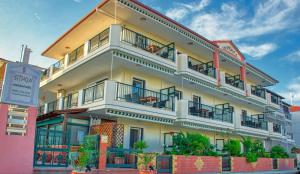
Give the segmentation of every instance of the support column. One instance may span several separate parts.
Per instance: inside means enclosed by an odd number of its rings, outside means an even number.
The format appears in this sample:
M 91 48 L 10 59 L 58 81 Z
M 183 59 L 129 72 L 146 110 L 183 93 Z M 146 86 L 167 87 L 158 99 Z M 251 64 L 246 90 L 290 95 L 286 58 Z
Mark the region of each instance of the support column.
M 108 136 L 104 135 L 100 135 L 99 150 L 99 158 L 98 169 L 103 170 L 107 169 L 106 168 L 106 160 L 107 162 L 106 158 L 107 158 L 106 156 L 107 152 Z
M 214 52 L 213 53 L 213 61 L 216 72 L 217 85 L 220 86 L 221 84 L 220 76 L 219 61 L 219 52 L 218 48 L 215 48 Z
M 84 57 L 88 54 L 89 50 L 89 44 L 90 44 L 89 40 L 85 42 L 84 45 Z

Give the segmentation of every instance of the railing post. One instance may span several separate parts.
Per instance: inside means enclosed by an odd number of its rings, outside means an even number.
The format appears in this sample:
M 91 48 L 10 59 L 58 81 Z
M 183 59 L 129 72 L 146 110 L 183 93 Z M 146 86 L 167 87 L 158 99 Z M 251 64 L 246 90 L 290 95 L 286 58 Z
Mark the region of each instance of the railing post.
M 88 54 L 89 50 L 89 44 L 90 44 L 89 40 L 85 42 L 84 45 L 84 52 L 83 57 L 84 57 Z
M 68 67 L 69 59 L 69 54 L 68 52 L 65 56 L 64 61 L 64 69 L 66 69 L 67 65 Z
M 44 108 L 44 114 L 48 112 L 48 103 L 45 103 Z

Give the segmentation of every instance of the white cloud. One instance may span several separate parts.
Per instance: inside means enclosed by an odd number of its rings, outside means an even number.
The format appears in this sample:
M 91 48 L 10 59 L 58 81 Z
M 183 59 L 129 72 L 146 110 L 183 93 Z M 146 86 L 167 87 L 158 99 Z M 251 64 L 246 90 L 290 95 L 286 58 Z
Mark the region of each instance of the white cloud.
M 293 62 L 299 62 L 300 60 L 300 50 L 298 50 L 296 51 L 291 53 L 282 59 L 287 60 Z
M 241 44 L 239 47 L 240 51 L 256 59 L 259 59 L 272 52 L 277 49 L 277 45 L 272 43 L 264 43 L 266 44 L 257 45 L 253 45 Z
M 72 0 L 77 3 L 81 3 L 83 1 L 81 0 Z
M 166 12 L 166 16 L 167 16 L 175 20 L 179 21 L 185 18 L 188 14 L 201 11 L 203 9 L 210 4 L 210 0 L 202 0 L 198 2 L 188 3 L 190 4 L 179 3 L 175 3 L 175 5 L 176 7 L 169 9 Z
M 40 15 L 39 17 L 38 13 L 34 13 L 34 17 L 38 20 L 41 20 Z
M 281 95 L 286 98 L 286 101 L 290 101 L 290 100 L 292 96 L 294 104 L 297 103 L 299 104 L 300 102 L 300 76 L 298 76 L 298 77 L 292 80 L 292 82 L 287 85 L 286 90 L 287 91 L 284 91 L 280 92 Z
M 223 3 L 219 11 L 200 13 L 194 16 L 190 21 L 189 26 L 194 30 L 210 39 L 237 39 L 247 38 L 251 37 L 258 36 L 286 29 L 292 29 L 297 27 L 300 23 L 297 17 L 299 17 L 299 13 L 297 13 L 300 8 L 300 0 L 266 0 L 264 1 L 258 1 L 259 3 L 255 8 L 254 15 L 250 16 L 246 16 L 247 12 L 243 8 L 239 7 L 235 4 L 231 3 Z

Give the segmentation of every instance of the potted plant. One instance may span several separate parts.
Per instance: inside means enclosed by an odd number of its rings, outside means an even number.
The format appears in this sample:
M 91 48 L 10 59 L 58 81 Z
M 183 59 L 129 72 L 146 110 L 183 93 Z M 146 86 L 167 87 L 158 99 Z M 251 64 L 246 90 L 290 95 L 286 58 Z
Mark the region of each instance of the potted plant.
M 91 168 L 89 165 L 92 159 L 93 153 L 92 155 L 95 146 L 95 142 L 91 140 L 87 140 L 81 145 L 78 151 L 79 152 L 71 152 L 70 155 L 70 162 L 73 169 L 72 174 L 84 174 L 91 170 Z
M 139 174 L 155 174 L 155 160 L 154 162 L 156 155 L 155 153 L 144 153 L 142 154 L 138 154 L 138 157 Z

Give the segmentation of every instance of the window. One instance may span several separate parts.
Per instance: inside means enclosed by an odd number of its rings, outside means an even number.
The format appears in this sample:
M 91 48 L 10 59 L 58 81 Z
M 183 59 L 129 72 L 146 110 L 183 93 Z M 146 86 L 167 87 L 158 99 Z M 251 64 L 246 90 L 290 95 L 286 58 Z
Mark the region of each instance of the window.
M 75 62 L 79 59 L 81 59 L 84 55 L 84 45 L 82 45 L 76 49 L 69 54 L 69 61 L 68 63 L 69 65 Z
M 82 144 L 84 136 L 88 134 L 88 131 L 89 127 L 85 126 L 72 125 L 68 125 L 67 128 L 71 135 L 70 136 L 70 144 L 73 145 L 78 145 Z
M 224 147 L 224 139 L 216 139 L 216 150 L 218 151 L 222 151 Z
M 130 130 L 130 148 L 133 148 L 135 143 L 139 141 L 143 140 L 143 128 L 133 127 L 131 127 Z

